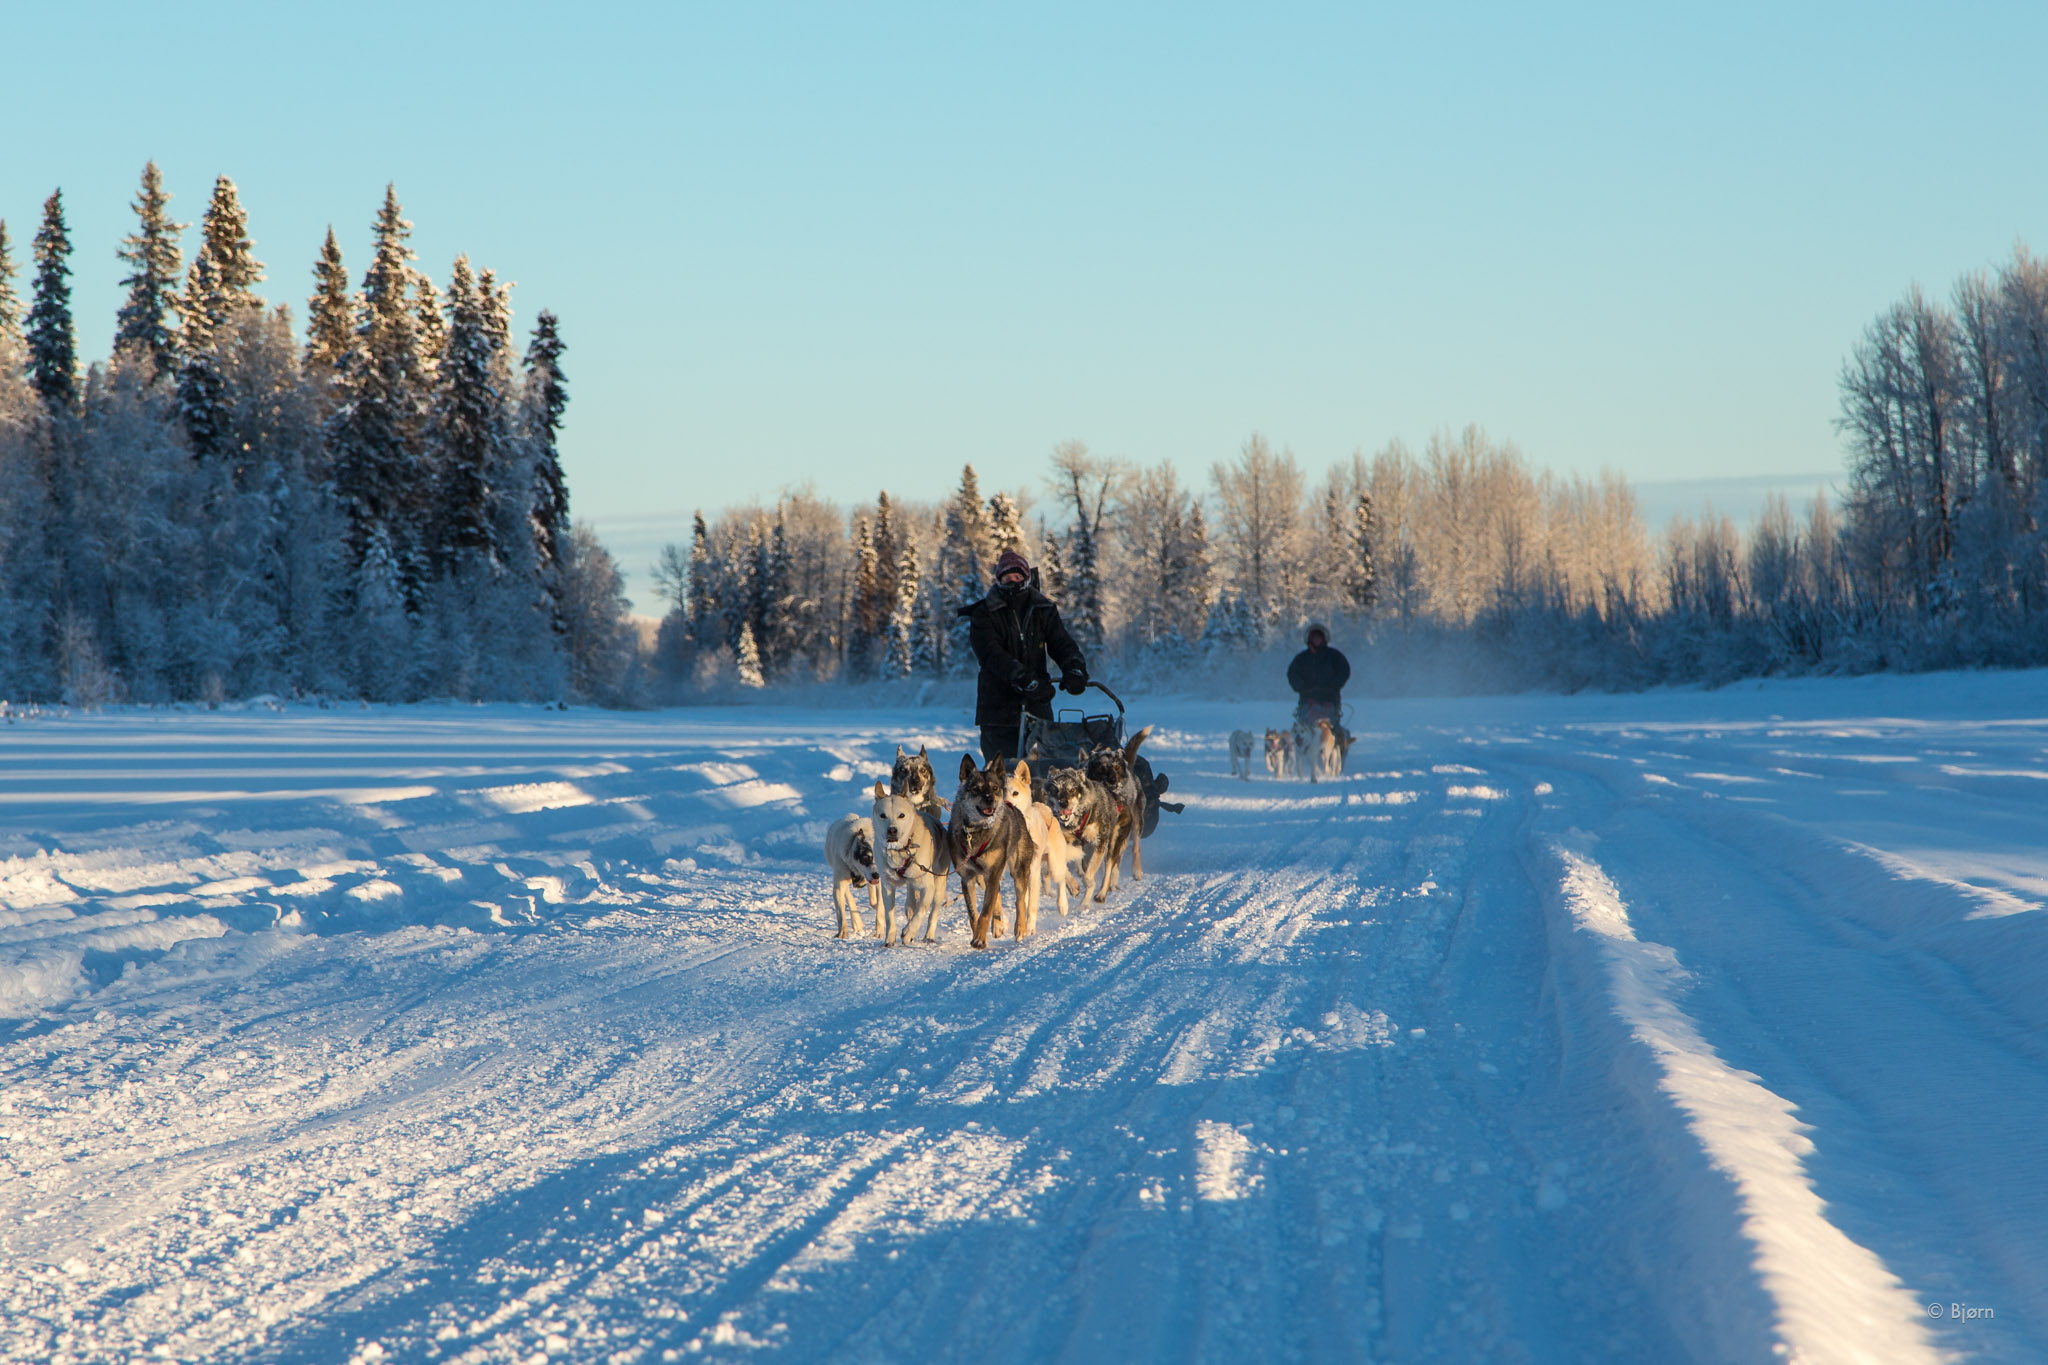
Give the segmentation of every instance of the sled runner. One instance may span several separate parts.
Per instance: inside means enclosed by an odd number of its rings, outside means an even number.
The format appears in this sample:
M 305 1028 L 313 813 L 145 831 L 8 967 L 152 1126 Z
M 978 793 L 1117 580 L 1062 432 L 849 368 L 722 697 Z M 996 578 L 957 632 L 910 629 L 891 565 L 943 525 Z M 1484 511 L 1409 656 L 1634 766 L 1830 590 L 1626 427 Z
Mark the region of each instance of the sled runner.
M 1050 721 L 1024 713 L 1020 723 L 1019 752 L 1030 762 L 1062 767 L 1081 767 L 1087 750 L 1122 747 L 1126 740 L 1123 704 L 1114 692 L 1098 681 L 1090 680 L 1088 686 L 1102 692 L 1116 707 L 1116 713 L 1087 714 L 1083 708 L 1056 708 Z M 1139 828 L 1140 837 L 1150 838 L 1157 826 L 1161 810 L 1180 814 L 1184 804 L 1160 800 L 1170 783 L 1165 774 L 1155 774 L 1147 758 L 1140 752 L 1130 764 L 1144 798 Z

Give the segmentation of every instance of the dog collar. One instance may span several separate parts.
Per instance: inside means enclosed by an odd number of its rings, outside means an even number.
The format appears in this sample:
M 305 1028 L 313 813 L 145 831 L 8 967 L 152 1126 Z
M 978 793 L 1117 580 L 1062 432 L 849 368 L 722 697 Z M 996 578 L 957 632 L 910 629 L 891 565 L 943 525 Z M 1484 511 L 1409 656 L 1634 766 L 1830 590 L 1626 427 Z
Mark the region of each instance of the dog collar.
M 904 863 L 901 867 L 893 869 L 893 875 L 900 880 L 905 879 L 910 868 L 915 862 L 915 852 L 914 847 L 906 856 Z

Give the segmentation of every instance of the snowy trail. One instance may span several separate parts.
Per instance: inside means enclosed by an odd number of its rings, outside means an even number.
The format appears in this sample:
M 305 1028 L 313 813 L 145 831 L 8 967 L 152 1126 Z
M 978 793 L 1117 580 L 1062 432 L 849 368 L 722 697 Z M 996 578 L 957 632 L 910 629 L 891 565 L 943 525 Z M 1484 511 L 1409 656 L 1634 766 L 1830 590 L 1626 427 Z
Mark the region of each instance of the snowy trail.
M 0 805 L 0 1359 L 1036 1359 L 2031 1360 L 2048 1351 L 2048 1083 L 2039 798 L 2048 775 L 2048 721 L 2029 709 L 2038 675 L 1774 685 L 1726 692 L 1376 706 L 1348 779 L 1329 786 L 1229 780 L 1224 736 L 1274 708 L 1164 700 L 1141 708 L 1188 813 L 1169 818 L 1132 893 L 976 955 L 954 911 L 938 949 L 835 943 L 818 839 L 904 740 L 957 756 L 966 734 L 921 712 L 821 714 L 762 708 L 625 717 L 487 708 L 42 718 L 8 728 Z

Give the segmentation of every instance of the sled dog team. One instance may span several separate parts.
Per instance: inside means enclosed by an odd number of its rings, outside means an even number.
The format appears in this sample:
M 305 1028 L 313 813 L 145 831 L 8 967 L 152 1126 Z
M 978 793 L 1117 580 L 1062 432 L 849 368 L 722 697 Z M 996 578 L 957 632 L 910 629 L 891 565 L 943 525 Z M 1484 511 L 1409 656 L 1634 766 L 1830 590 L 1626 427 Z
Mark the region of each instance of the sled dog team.
M 1356 737 L 1325 718 L 1317 718 L 1312 725 L 1301 721 L 1288 730 L 1267 729 L 1264 733 L 1264 758 L 1266 768 L 1275 779 L 1297 779 L 1305 765 L 1310 782 L 1341 777 L 1348 752 Z M 1230 737 L 1232 775 L 1248 780 L 1252 775 L 1252 758 L 1257 737 L 1248 730 L 1235 730 Z
M 1042 892 L 1049 877 L 1061 915 L 1069 913 L 1069 893 L 1103 903 L 1117 886 L 1124 850 L 1130 849 L 1133 877 L 1142 879 L 1140 790 L 1130 765 L 1152 728 L 1146 726 L 1124 743 L 1083 753 L 1081 767 L 1048 769 L 1040 783 L 1026 759 L 1011 765 L 1000 755 L 981 767 L 963 755 L 956 794 L 950 805 L 938 796 L 934 771 L 923 746 L 915 755 L 898 748 L 889 786 L 874 784 L 872 816 L 845 815 L 829 829 L 825 846 L 841 940 L 864 932 L 855 890 L 864 889 L 878 935 L 887 944 L 909 945 L 923 915 L 923 942 L 936 941 L 936 920 L 950 874 L 957 875 L 977 949 L 1004 933 L 1002 881 L 1007 874 L 1013 888 L 1014 937 L 1021 940 L 1034 930 Z M 897 892 L 903 894 L 905 915 L 899 933 L 895 911 Z

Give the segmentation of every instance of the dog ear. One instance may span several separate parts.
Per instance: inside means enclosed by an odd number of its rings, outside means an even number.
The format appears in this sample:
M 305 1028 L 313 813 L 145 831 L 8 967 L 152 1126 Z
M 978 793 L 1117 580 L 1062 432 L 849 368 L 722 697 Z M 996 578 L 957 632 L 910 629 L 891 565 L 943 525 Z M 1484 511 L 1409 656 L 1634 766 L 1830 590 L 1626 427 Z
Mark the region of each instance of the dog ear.
M 873 791 L 873 797 L 878 800 L 886 797 L 888 793 L 885 789 L 884 784 L 878 779 L 875 783 Z
M 1006 758 L 999 753 L 990 762 L 988 769 L 994 776 L 999 784 L 1006 780 Z
M 1028 783 L 1031 779 L 1031 773 L 1028 759 L 1019 761 L 1014 771 L 1016 779 Z
M 918 752 L 918 756 L 922 759 L 927 757 L 926 748 L 922 743 Z
M 963 754 L 960 770 L 960 779 L 963 783 L 969 780 L 978 770 L 971 754 Z
M 905 750 L 899 743 L 896 747 L 896 759 L 901 760 L 905 755 Z

